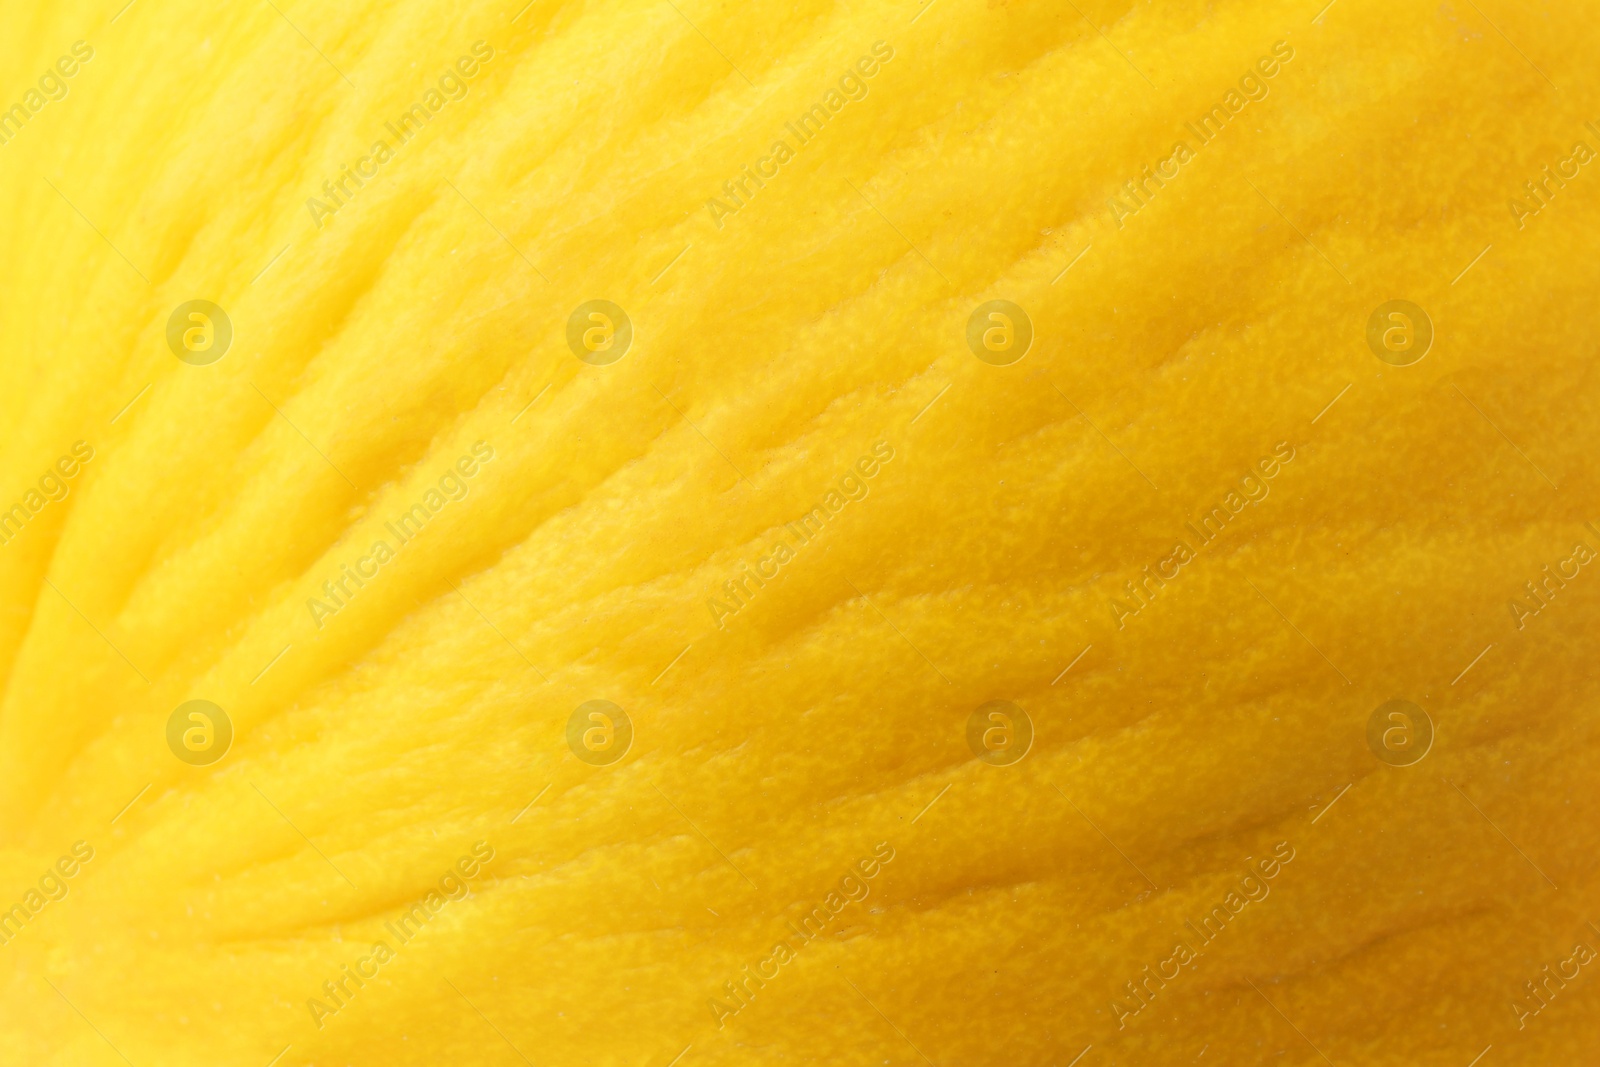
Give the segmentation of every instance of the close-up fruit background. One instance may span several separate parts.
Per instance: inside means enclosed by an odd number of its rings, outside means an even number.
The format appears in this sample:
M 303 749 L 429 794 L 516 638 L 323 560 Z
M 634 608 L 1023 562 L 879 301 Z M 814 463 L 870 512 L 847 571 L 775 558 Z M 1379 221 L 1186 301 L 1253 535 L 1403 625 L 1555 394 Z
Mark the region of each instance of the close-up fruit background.
M 318 5 L 299 0 L 5 0 L 0 17 L 0 1065 L 108 1067 L 915 1065 L 1552 1065 L 1600 1061 L 1600 807 L 1594 631 L 1600 616 L 1596 299 L 1600 213 L 1600 23 L 1576 0 L 1144 0 L 449 0 Z

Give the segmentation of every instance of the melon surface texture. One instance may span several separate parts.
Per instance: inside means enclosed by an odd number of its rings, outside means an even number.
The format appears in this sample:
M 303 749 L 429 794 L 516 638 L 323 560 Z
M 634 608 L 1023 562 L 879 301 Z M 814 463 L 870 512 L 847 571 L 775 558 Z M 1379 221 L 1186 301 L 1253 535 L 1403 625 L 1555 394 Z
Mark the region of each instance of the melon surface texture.
M 1578 1 L 1046 0 L 396 0 L 387 3 L 5 0 L 0 17 L 0 910 L 0 1064 L 33 1067 L 713 1067 L 717 1065 L 1539 1067 L 1600 1062 L 1599 393 L 1595 296 L 1600 282 L 1600 22 Z

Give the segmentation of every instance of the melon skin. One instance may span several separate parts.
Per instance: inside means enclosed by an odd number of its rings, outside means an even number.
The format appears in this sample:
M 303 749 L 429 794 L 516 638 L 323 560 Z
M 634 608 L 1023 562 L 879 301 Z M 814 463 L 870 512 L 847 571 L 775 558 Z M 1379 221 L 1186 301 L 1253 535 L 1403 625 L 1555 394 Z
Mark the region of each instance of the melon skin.
M 793 4 L 438 3 L 220 8 L 185 1 L 108 10 L 80 3 L 13 11 L 0 51 L 26 118 L 0 147 L 4 355 L 0 362 L 0 1060 L 33 1064 L 815 1063 L 1469 1064 L 1585 1062 L 1600 1040 L 1590 998 L 1597 834 L 1592 719 L 1594 344 L 1593 23 L 1579 7 L 1311 5 Z M 185 762 L 168 742 L 175 710 L 198 699 L 222 708 L 233 736 L 215 763 Z M 1432 747 L 1408 767 L 1377 758 L 1368 723 L 1394 699 L 1428 715 Z M 1368 322 L 1398 299 L 1426 313 L 1433 342 L 1416 363 L 1369 346 Z M 568 324 L 595 300 L 623 309 L 632 334 L 620 359 L 579 357 Z M 232 337 L 220 359 L 173 350 L 173 312 L 198 299 L 224 309 Z M 998 300 L 1027 314 L 1027 352 L 980 358 L 968 341 L 974 311 Z M 978 758 L 985 730 L 1032 738 L 1015 762 Z M 581 739 L 616 736 L 628 745 L 614 760 Z

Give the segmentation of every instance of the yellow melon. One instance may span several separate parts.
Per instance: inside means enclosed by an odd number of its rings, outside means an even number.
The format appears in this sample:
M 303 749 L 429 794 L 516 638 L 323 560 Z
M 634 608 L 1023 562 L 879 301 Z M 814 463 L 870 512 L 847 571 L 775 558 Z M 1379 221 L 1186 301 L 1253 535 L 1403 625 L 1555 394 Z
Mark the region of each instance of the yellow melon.
M 1593 1062 L 1600 1048 L 1595 683 L 1585 647 L 1600 612 L 1594 300 L 1600 191 L 1595 22 L 1583 4 L 1039 1 L 311 3 L 66 2 L 11 6 L 0 41 L 0 276 L 5 353 L 0 364 L 0 1062 L 21 1065 L 709 1065 L 1544 1064 Z

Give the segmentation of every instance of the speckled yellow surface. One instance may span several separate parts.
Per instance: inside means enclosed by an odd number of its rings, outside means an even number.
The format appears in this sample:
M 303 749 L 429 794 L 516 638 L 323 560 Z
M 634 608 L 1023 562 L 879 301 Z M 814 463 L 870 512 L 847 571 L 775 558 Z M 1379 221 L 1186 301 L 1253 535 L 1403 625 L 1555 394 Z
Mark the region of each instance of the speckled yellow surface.
M 1553 1065 L 1600 1060 L 1600 828 L 1593 632 L 1600 615 L 1596 320 L 1600 29 L 1577 1 L 1049 3 L 1033 0 L 242 3 L 6 2 L 0 22 L 0 590 L 0 1063 L 46 1067 L 526 1065 Z

